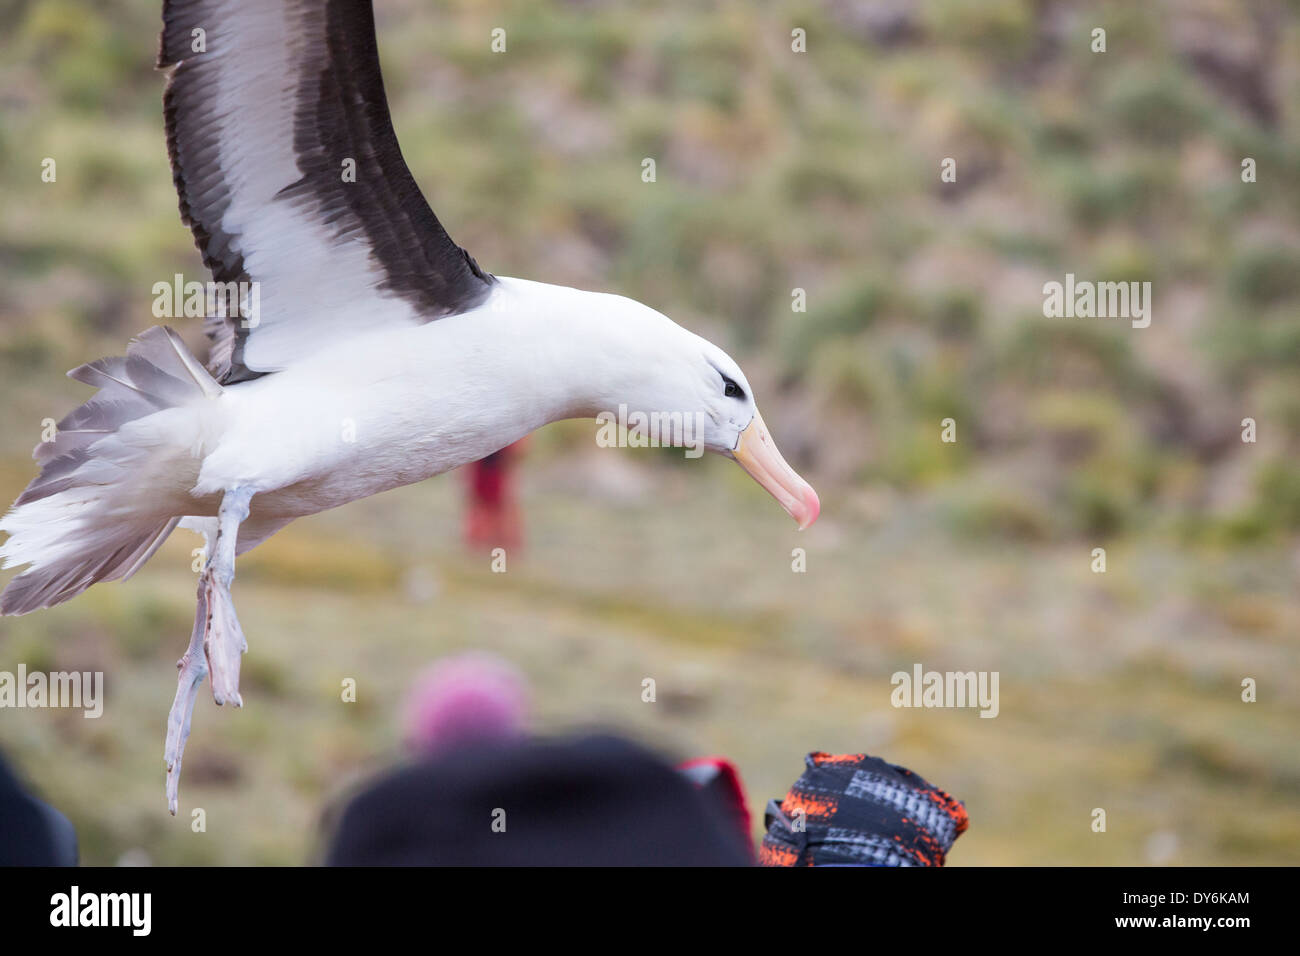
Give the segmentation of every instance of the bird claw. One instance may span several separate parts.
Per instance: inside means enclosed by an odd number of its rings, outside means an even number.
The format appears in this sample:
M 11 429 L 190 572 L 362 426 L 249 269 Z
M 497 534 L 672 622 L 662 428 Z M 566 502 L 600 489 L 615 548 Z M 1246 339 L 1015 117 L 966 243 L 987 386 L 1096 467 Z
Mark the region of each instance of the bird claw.
M 242 654 L 246 651 L 247 645 L 237 617 L 229 590 L 208 577 L 212 572 L 205 572 L 204 576 L 208 579 L 208 618 L 204 647 L 211 675 L 213 699 L 220 706 L 228 702 L 242 708 L 242 698 L 238 690 Z
M 241 656 L 247 649 L 247 643 L 237 618 L 228 585 L 210 567 L 201 573 L 198 589 L 195 623 L 187 652 L 178 662 L 178 687 L 169 715 L 164 755 L 168 809 L 173 816 L 177 814 L 179 780 L 184 749 L 190 732 L 193 708 L 203 679 L 210 676 L 214 701 L 220 706 L 228 702 L 242 708 L 242 699 L 238 689 Z
M 166 772 L 166 793 L 169 811 L 174 817 L 178 808 L 178 786 L 184 747 L 190 732 L 193 707 L 201 684 L 208 672 L 206 656 L 203 652 L 208 626 L 208 594 L 202 580 L 198 589 L 196 615 L 190 643 L 186 652 L 178 662 L 178 686 L 172 706 L 169 712 L 164 757 Z

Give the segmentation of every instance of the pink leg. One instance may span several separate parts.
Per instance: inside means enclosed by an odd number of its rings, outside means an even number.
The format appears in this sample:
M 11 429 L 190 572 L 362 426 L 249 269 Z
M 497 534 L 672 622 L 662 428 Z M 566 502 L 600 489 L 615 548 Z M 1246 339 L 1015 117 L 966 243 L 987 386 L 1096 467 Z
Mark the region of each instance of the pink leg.
M 208 618 L 207 583 L 201 579 L 198 589 L 196 615 L 189 647 L 178 663 L 178 687 L 168 718 L 164 759 L 167 771 L 166 790 L 169 812 L 175 816 L 178 806 L 178 785 L 184 748 L 190 732 L 193 707 L 201 684 L 208 673 L 208 666 L 204 649 Z
M 178 806 L 178 787 L 183 751 L 190 732 L 192 713 L 198 690 L 204 678 L 210 675 L 214 700 L 219 706 L 228 702 L 239 708 L 243 705 L 239 690 L 240 657 L 248 648 L 236 615 L 230 591 L 234 576 L 235 547 L 239 525 L 248 515 L 252 490 L 233 489 L 225 493 L 219 511 L 215 542 L 209 542 L 212 549 L 199 580 L 195 623 L 188 649 L 179 662 L 178 688 L 169 716 L 165 752 L 167 775 L 166 789 L 169 811 L 175 816 Z
M 243 704 L 238 690 L 240 657 L 248 648 L 237 618 L 230 592 L 234 577 L 235 553 L 239 524 L 248 517 L 252 489 L 235 488 L 226 492 L 219 509 L 217 534 L 212 554 L 203 574 L 208 583 L 208 624 L 205 648 L 211 675 L 214 700 L 219 705 L 229 702 L 238 708 Z

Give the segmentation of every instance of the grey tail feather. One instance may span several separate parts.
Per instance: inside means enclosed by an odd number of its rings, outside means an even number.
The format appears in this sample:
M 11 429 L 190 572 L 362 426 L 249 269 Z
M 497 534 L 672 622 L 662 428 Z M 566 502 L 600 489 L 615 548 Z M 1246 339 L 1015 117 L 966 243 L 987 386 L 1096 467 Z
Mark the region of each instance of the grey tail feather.
M 43 467 L 0 524 L 11 535 L 0 551 L 12 563 L 33 565 L 11 581 L 0 597 L 0 615 L 19 614 L 64 602 L 98 581 L 129 578 L 156 552 L 180 520 L 179 516 L 154 524 L 122 522 L 80 510 L 72 521 L 33 523 L 28 517 L 44 516 L 44 508 L 57 506 L 54 495 L 102 484 L 99 458 L 112 443 L 95 446 L 127 423 L 164 409 L 223 392 L 172 329 L 161 326 L 148 329 L 129 344 L 126 357 L 101 359 L 70 371 L 69 377 L 100 388 L 96 395 L 59 422 L 53 440 L 39 444 L 32 455 Z
M 179 336 L 168 326 L 155 326 L 142 333 L 128 345 L 127 356 L 104 358 L 78 367 L 66 373 L 76 381 L 100 387 L 95 396 L 60 420 L 52 440 L 39 443 L 32 456 L 43 468 L 15 502 L 16 507 L 78 485 L 75 472 L 91 459 L 90 448 L 93 444 L 129 422 L 204 395 L 211 397 L 220 394 L 221 388 L 191 354 Z
M 93 584 L 105 580 L 125 580 L 134 574 L 164 543 L 181 519 L 175 516 L 150 533 L 131 537 L 117 549 L 96 552 L 79 562 L 62 561 L 49 566 L 27 571 L 15 577 L 0 595 L 0 616 L 19 615 L 60 604 L 76 596 Z

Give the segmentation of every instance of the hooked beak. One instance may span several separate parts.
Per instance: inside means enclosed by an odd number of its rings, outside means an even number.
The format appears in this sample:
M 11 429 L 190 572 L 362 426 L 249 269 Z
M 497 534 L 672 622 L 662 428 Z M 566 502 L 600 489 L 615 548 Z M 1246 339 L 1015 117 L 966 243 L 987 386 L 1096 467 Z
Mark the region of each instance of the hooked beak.
M 815 490 L 787 464 L 774 443 L 759 413 L 756 409 L 753 419 L 740 435 L 737 446 L 730 454 L 759 485 L 769 492 L 796 521 L 800 531 L 810 526 L 819 515 L 820 503 Z

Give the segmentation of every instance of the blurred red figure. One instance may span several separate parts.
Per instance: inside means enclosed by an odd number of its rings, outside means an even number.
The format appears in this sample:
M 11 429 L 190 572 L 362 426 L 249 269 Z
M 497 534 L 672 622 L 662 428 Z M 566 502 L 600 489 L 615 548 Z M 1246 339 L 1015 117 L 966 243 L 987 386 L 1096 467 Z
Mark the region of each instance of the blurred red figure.
M 514 485 L 514 466 L 526 443 L 526 437 L 469 465 L 464 471 L 468 496 L 464 533 L 465 544 L 474 549 L 517 548 L 522 544 L 522 528 Z

